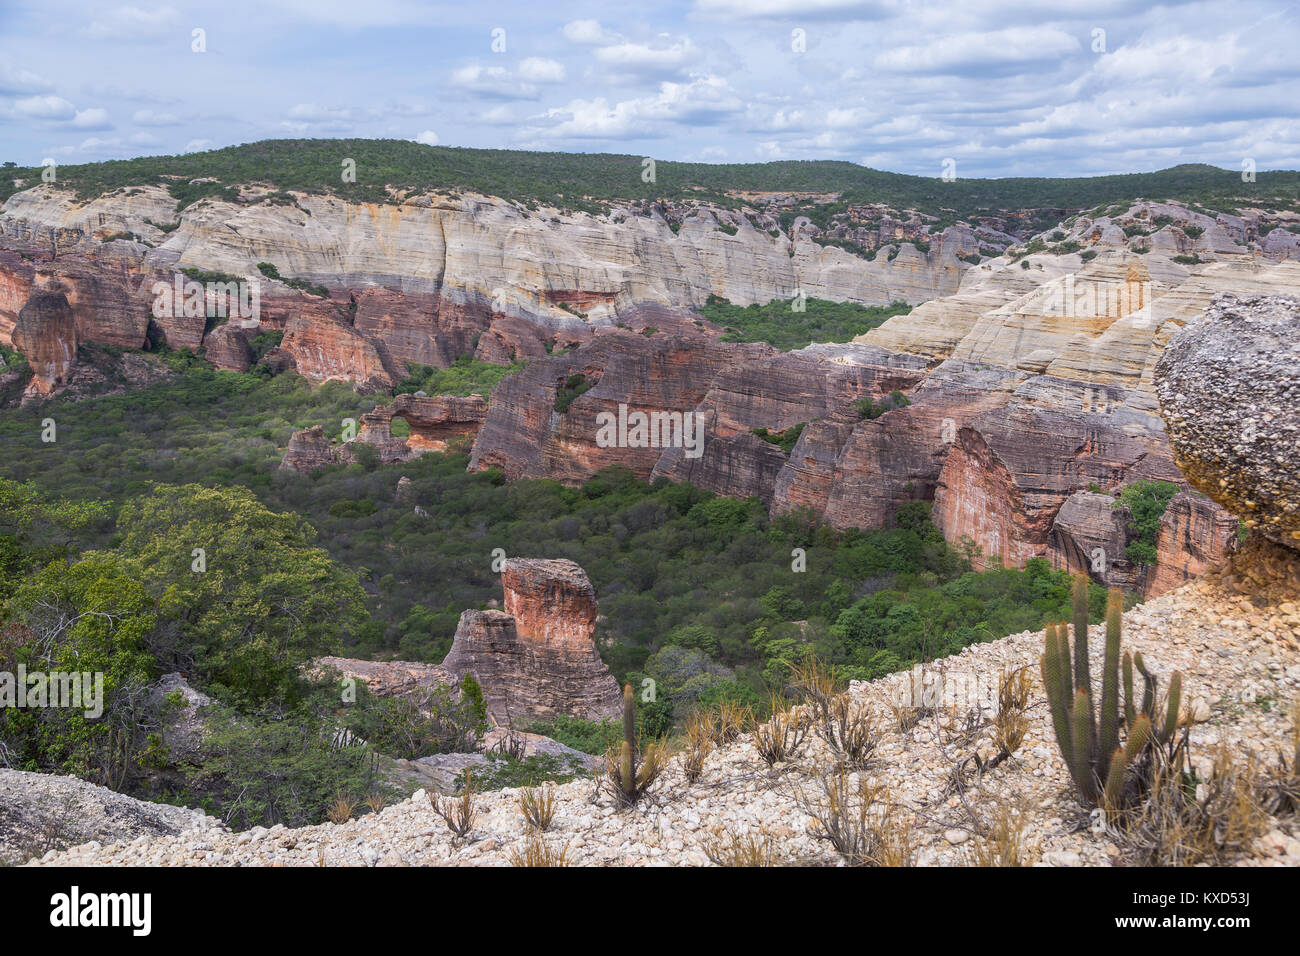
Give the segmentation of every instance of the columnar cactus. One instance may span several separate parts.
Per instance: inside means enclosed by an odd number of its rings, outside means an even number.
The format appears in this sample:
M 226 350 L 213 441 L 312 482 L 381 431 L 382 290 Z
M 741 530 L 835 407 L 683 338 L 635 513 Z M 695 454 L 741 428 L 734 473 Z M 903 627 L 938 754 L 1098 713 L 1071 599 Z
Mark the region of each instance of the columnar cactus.
M 1088 654 L 1088 575 L 1076 574 L 1072 590 L 1075 637 L 1072 656 L 1066 624 L 1047 625 L 1044 652 L 1040 664 L 1057 741 L 1077 790 L 1087 803 L 1102 806 L 1111 814 L 1121 806 L 1126 771 L 1151 743 L 1168 744 L 1177 729 L 1181 695 L 1181 675 L 1172 675 L 1164 717 L 1157 725 L 1155 714 L 1157 680 L 1147 669 L 1141 655 L 1120 654 L 1122 595 L 1116 587 L 1109 591 L 1105 620 L 1105 652 L 1102 679 L 1100 715 L 1094 713 Z M 1140 708 L 1134 701 L 1132 668 L 1136 665 L 1144 680 L 1144 692 Z M 1124 688 L 1124 719 L 1127 741 L 1120 746 L 1120 681 Z
M 623 738 L 616 750 L 612 748 L 607 755 L 607 772 L 619 803 L 626 807 L 634 803 L 648 791 L 665 766 L 666 751 L 662 742 L 651 742 L 639 753 L 635 717 L 635 701 L 633 689 L 630 683 L 623 688 Z

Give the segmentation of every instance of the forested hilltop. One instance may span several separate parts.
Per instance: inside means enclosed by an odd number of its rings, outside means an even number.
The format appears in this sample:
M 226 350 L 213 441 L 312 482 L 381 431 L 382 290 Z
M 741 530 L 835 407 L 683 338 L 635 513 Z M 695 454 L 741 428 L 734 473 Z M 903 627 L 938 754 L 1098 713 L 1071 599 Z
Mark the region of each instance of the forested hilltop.
M 544 152 L 429 146 L 403 140 L 361 139 L 271 139 L 203 152 L 57 167 L 58 180 L 85 198 L 128 187 L 163 183 L 183 202 L 221 193 L 231 185 L 261 181 L 282 190 L 331 193 L 356 201 L 391 201 L 390 189 L 474 191 L 530 205 L 539 204 L 594 211 L 620 200 L 672 201 L 705 200 L 735 207 L 745 192 L 787 192 L 834 194 L 841 203 L 879 203 L 932 215 L 968 216 L 999 211 L 1049 207 L 1079 211 L 1137 197 L 1194 202 L 1223 210 L 1258 200 L 1289 207 L 1300 198 L 1300 171 L 1259 172 L 1254 183 L 1243 183 L 1240 171 L 1190 163 L 1155 172 L 1080 178 L 965 178 L 958 168 L 956 180 L 900 174 L 837 161 L 784 161 L 749 164 L 714 164 L 655 161 L 653 182 L 643 180 L 643 156 Z M 0 200 L 40 181 L 40 169 L 6 165 L 8 174 L 0 184 Z M 355 160 L 355 182 L 343 182 L 342 160 Z

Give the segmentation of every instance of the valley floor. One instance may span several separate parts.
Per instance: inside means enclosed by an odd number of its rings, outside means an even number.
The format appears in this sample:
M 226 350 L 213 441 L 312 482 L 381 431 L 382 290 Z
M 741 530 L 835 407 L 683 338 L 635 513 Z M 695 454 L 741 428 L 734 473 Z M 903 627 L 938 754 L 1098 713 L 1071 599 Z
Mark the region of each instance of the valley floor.
M 963 793 L 948 791 L 954 768 L 977 751 L 986 760 L 992 753 L 992 726 L 981 720 L 971 732 L 964 708 L 936 708 L 901 733 L 895 705 L 915 677 L 905 673 L 851 686 L 852 699 L 869 709 L 881 738 L 865 775 L 884 789 L 912 823 L 917 865 L 966 865 L 1001 812 L 1012 809 L 1023 826 L 1026 860 L 1048 866 L 1113 865 L 1126 861 L 1114 838 L 1094 831 L 1087 811 L 1073 798 L 1068 773 L 1057 749 L 1038 673 L 1042 633 L 1028 632 L 969 648 L 926 669 L 946 676 L 949 689 L 971 676 L 996 691 L 998 674 L 1026 666 L 1031 676 L 1027 735 L 1014 755 L 979 778 L 968 774 Z M 830 844 L 813 836 L 798 794 L 816 794 L 816 771 L 831 757 L 819 737 L 811 736 L 798 757 L 769 771 L 747 734 L 709 755 L 701 780 L 687 785 L 678 754 L 651 794 L 631 810 L 622 810 L 588 778 L 554 788 L 555 819 L 543 842 L 575 865 L 707 865 L 706 847 L 720 834 L 764 833 L 781 863 L 836 866 L 842 862 Z M 1262 766 L 1274 764 L 1279 749 L 1290 746 L 1292 712 L 1300 698 L 1300 607 L 1282 602 L 1260 610 L 1211 575 L 1131 610 L 1124 617 L 1124 648 L 1142 652 L 1149 667 L 1164 679 L 1177 668 L 1183 673 L 1184 710 L 1198 721 L 1191 734 L 1193 763 L 1203 769 L 1222 742 L 1244 763 L 1252 757 Z M 87 844 L 61 852 L 52 851 L 32 865 L 215 865 L 219 866 L 508 865 L 527 842 L 516 789 L 475 795 L 477 817 L 468 842 L 456 843 L 422 790 L 407 800 L 344 824 L 228 832 L 197 816 L 200 827 L 177 835 L 147 836 L 116 845 Z M 1300 865 L 1300 820 L 1270 820 L 1250 851 L 1235 858 L 1245 865 Z M 1101 673 L 1101 627 L 1093 628 L 1093 674 Z

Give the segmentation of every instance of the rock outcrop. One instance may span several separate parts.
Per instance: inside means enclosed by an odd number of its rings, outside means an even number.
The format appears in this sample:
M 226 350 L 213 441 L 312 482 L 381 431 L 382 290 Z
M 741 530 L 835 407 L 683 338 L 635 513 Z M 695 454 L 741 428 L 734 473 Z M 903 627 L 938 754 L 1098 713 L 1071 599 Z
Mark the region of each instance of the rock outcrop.
M 562 715 L 598 720 L 615 717 L 622 711 L 619 687 L 598 654 L 593 639 L 597 610 L 594 590 L 581 567 L 568 560 L 508 558 L 502 571 L 506 610 L 467 611 L 462 615 L 452 647 L 441 666 L 456 678 L 472 673 L 483 689 L 490 715 L 500 724 L 551 719 Z
M 74 312 L 64 292 L 43 291 L 34 294 L 20 310 L 12 334 L 13 345 L 23 354 L 33 369 L 32 390 L 39 395 L 47 395 L 57 386 L 65 382 L 76 360 L 79 338 Z
M 313 426 L 307 429 L 296 431 L 292 434 L 279 468 L 306 473 L 337 463 L 338 457 L 321 426 Z
M 1244 297 L 1222 295 L 1203 318 L 1174 336 L 1156 368 L 1158 395 L 1178 464 L 1192 485 L 1240 517 L 1247 526 L 1279 545 L 1300 550 L 1300 386 L 1295 369 L 1300 368 L 1300 299 L 1278 296 Z
M 329 656 L 318 659 L 315 663 L 317 672 L 336 673 L 341 677 L 348 678 L 364 683 L 371 694 L 377 697 L 392 697 L 408 700 L 423 707 L 439 689 L 452 687 L 454 681 L 446 669 L 438 665 L 407 661 L 370 661 Z
M 297 431 L 292 434 L 280 467 L 306 473 L 331 464 L 357 461 L 360 446 L 372 447 L 380 464 L 390 464 L 411 459 L 429 451 L 446 451 L 449 443 L 459 439 L 471 440 L 487 415 L 487 402 L 480 396 L 426 396 L 406 393 L 397 395 L 392 403 L 378 406 L 362 415 L 355 439 L 337 446 L 331 445 L 320 425 Z M 399 418 L 409 425 L 409 435 L 401 439 L 392 433 L 392 422 Z
M 1201 575 L 1211 568 L 1221 565 L 1237 546 L 1239 519 L 1199 493 L 1185 491 L 1178 494 L 1169 502 L 1161 519 L 1156 545 L 1157 559 L 1144 585 L 1147 598 L 1159 595 Z

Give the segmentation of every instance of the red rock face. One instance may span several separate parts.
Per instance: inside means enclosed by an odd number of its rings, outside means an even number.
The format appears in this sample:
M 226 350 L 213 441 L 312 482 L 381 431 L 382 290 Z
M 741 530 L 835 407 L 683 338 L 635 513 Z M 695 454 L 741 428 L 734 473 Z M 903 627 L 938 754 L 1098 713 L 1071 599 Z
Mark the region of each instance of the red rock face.
M 12 332 L 20 311 L 30 297 L 35 267 L 14 250 L 0 250 L 0 343 L 12 346 Z
M 682 448 L 664 452 L 652 475 L 687 480 L 720 494 L 742 497 L 756 496 L 769 504 L 788 458 L 804 460 L 810 456 L 796 448 L 790 457 L 774 444 L 752 434 L 757 427 L 780 433 L 798 425 L 823 424 L 817 436 L 810 438 L 808 451 L 819 442 L 823 445 L 833 423 L 848 424 L 860 418 L 854 404 L 863 397 L 878 399 L 896 390 L 911 390 L 924 376 L 927 364 L 923 359 L 866 345 L 816 346 L 796 352 L 749 355 L 723 366 L 697 410 L 708 424 L 703 454 L 691 459 Z
M 601 447 L 597 441 L 601 426 L 597 416 L 606 411 L 617 416 L 620 402 L 631 409 L 685 413 L 696 409 L 722 365 L 753 355 L 771 354 L 770 347 L 733 346 L 703 335 L 657 335 L 647 337 L 621 330 L 596 337 L 590 346 L 575 353 L 539 360 L 499 384 L 493 391 L 487 416 L 475 442 L 470 469 L 500 468 L 509 478 L 548 476 L 571 484 L 587 480 L 603 467 L 621 463 L 643 479 L 650 477 L 662 451 L 654 447 Z M 555 409 L 556 399 L 568 379 L 579 374 L 594 386 L 573 400 L 563 414 Z
M 953 361 L 938 367 L 919 387 L 908 392 L 911 405 L 887 412 L 875 420 L 857 420 L 849 423 L 817 421 L 806 427 L 776 483 L 771 508 L 773 514 L 803 505 L 816 509 L 829 524 L 839 527 L 888 527 L 899 506 L 910 500 L 931 500 L 944 462 L 959 430 L 982 412 L 1005 405 L 1013 389 L 1028 377 L 1022 373 Z M 892 383 L 885 381 L 880 391 L 893 391 Z
M 213 329 L 203 340 L 204 354 L 208 361 L 217 368 L 240 372 L 247 372 L 251 366 L 254 356 L 252 349 L 249 344 L 245 331 L 232 321 Z
M 340 319 L 318 315 L 309 317 L 299 314 L 289 320 L 280 349 L 293 357 L 297 372 L 314 383 L 329 381 L 355 381 L 362 392 L 392 387 L 399 374 L 387 368 L 374 344 Z
M 570 560 L 507 559 L 503 569 L 504 607 L 506 612 L 514 617 L 519 635 L 524 641 L 565 652 L 587 656 L 594 648 L 593 639 L 597 609 L 594 590 L 582 569 Z
M 20 311 L 12 334 L 14 345 L 24 356 L 32 367 L 34 376 L 31 388 L 37 395 L 47 395 L 58 385 L 66 381 L 75 363 L 78 343 L 77 325 L 73 309 L 63 292 L 40 291 L 32 295 Z
M 1054 567 L 1073 573 L 1084 570 L 1101 584 L 1129 590 L 1139 590 L 1145 577 L 1143 569 L 1127 558 L 1129 510 L 1111 495 L 1080 491 L 1070 496 L 1057 513 L 1050 532 L 1048 555 Z
M 595 720 L 616 717 L 622 710 L 618 685 L 598 655 L 593 639 L 597 609 L 594 590 L 582 569 L 571 561 L 510 558 L 502 571 L 506 611 L 467 611 L 462 615 L 452 648 L 441 666 L 457 678 L 471 672 L 482 687 L 490 715 L 499 723 L 553 719 L 561 714 Z
M 934 521 L 951 543 L 969 536 L 984 555 L 975 565 L 987 568 L 995 557 L 1012 568 L 1047 552 L 1053 521 L 1070 494 L 1094 484 L 1105 490 L 1139 477 L 1179 480 L 1159 420 L 1138 410 L 1125 408 L 1118 388 L 1103 411 L 1083 410 L 1083 403 L 1069 405 L 1071 394 L 1078 398 L 1079 383 L 1058 383 L 1039 377 L 1028 381 L 1005 408 L 983 414 L 958 432 L 957 441 L 947 457 L 935 493 Z M 1060 405 L 1039 404 L 1052 393 Z
M 1238 519 L 1209 499 L 1185 490 L 1171 500 L 1161 520 L 1157 543 L 1158 561 L 1146 585 L 1146 597 L 1152 598 L 1180 585 L 1223 562 L 1237 542 Z
M 32 288 L 64 293 L 73 311 L 80 341 L 127 348 L 140 348 L 145 345 L 147 329 L 150 315 L 146 303 L 139 295 L 139 277 L 122 267 L 114 269 L 108 264 L 86 264 L 69 261 L 41 265 L 36 272 Z

